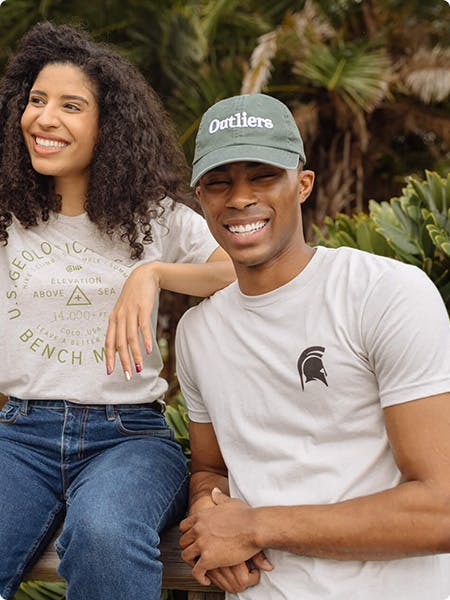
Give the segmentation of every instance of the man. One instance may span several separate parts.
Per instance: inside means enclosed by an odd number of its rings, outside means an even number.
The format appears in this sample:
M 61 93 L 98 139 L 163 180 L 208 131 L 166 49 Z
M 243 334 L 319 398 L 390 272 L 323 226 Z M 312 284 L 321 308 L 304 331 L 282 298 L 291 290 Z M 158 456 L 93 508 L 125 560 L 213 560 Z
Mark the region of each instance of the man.
M 181 522 L 183 557 L 193 568 L 193 574 L 203 585 L 212 581 L 241 600 L 355 600 L 444 600 L 450 593 L 447 578 L 450 547 L 450 339 L 448 319 L 441 297 L 424 272 L 400 262 L 347 248 L 333 249 L 308 247 L 302 234 L 301 205 L 311 193 L 315 174 L 302 168 L 306 158 L 298 129 L 286 106 L 273 98 L 259 94 L 225 99 L 206 111 L 198 133 L 192 181 L 212 234 L 233 259 L 238 281 L 184 315 L 177 335 L 178 377 L 189 407 L 192 457 L 191 505 L 189 517 Z

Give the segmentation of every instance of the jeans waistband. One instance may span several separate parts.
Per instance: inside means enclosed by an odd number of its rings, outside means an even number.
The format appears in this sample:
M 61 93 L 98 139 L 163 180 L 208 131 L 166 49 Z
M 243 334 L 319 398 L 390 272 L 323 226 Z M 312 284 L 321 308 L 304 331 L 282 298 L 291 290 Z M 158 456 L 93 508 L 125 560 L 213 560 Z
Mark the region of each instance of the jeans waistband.
M 18 403 L 20 407 L 20 414 L 27 415 L 30 408 L 49 408 L 65 410 L 66 408 L 77 409 L 86 409 L 104 411 L 109 421 L 115 419 L 118 410 L 139 410 L 143 408 L 147 408 L 161 413 L 165 413 L 166 403 L 162 400 L 157 400 L 151 403 L 117 404 L 86 404 L 76 403 L 64 400 L 44 400 L 22 399 L 10 396 L 9 400 Z

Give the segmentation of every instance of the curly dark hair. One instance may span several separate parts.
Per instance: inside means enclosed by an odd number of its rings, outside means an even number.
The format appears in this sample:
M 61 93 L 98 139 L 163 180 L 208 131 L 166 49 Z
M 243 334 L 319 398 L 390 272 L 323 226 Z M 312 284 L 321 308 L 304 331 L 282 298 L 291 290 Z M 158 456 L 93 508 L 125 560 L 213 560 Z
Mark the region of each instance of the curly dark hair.
M 20 119 L 27 105 L 31 87 L 42 68 L 49 63 L 72 64 L 80 68 L 92 83 L 99 108 L 99 133 L 90 167 L 87 197 L 85 208 L 89 217 L 101 231 L 111 235 L 116 231 L 122 240 L 129 243 L 131 258 L 136 259 L 143 255 L 143 244 L 152 242 L 151 221 L 163 213 L 162 201 L 167 195 L 174 201 L 190 204 L 186 183 L 188 171 L 184 156 L 178 146 L 172 126 L 157 95 L 135 67 L 105 45 L 95 42 L 84 32 L 68 25 L 56 26 L 49 22 L 42 22 L 33 27 L 23 38 L 16 54 L 10 61 L 0 84 L 0 241 L 6 246 L 8 239 L 7 228 L 11 225 L 13 214 L 26 229 L 49 219 L 50 211 L 60 211 L 62 199 L 54 193 L 52 178 L 38 173 L 33 169 L 22 135 Z

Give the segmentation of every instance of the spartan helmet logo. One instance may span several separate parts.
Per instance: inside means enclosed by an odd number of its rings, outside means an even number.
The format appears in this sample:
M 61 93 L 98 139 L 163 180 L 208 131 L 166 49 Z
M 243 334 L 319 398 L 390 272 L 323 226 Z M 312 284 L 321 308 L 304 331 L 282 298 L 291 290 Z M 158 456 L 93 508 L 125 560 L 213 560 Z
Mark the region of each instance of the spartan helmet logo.
M 326 379 L 327 373 L 322 361 L 322 357 L 325 351 L 325 347 L 316 346 L 307 348 L 303 351 L 298 360 L 297 365 L 301 381 L 302 389 L 303 390 L 306 383 L 315 380 L 321 380 L 327 387 L 328 385 Z

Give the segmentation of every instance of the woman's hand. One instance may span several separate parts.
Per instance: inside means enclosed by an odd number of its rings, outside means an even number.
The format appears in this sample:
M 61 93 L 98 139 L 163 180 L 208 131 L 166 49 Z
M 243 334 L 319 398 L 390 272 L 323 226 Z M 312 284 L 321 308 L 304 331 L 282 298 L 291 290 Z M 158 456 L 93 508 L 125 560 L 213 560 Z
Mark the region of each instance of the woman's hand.
M 151 314 L 159 288 L 184 294 L 200 297 L 207 297 L 232 282 L 236 277 L 233 265 L 227 255 L 221 248 L 217 248 L 205 263 L 167 263 L 156 261 L 140 265 L 132 271 L 124 285 L 118 300 L 110 316 L 105 340 L 107 374 L 111 374 L 115 367 L 115 356 L 117 352 L 121 361 L 126 380 L 130 380 L 132 375 L 132 360 L 134 364 L 134 369 L 138 374 L 143 368 L 143 357 L 139 334 L 147 355 L 152 351 L 152 334 L 150 326 Z
M 111 374 L 115 367 L 115 356 L 118 352 L 126 380 L 130 380 L 132 375 L 132 362 L 137 373 L 141 372 L 143 365 L 142 347 L 140 343 L 140 337 L 147 354 L 152 351 L 152 334 L 150 324 L 151 314 L 160 285 L 160 274 L 159 270 L 161 263 L 153 262 L 139 266 L 133 270 L 124 285 L 120 295 L 109 318 L 105 344 L 107 374 Z

